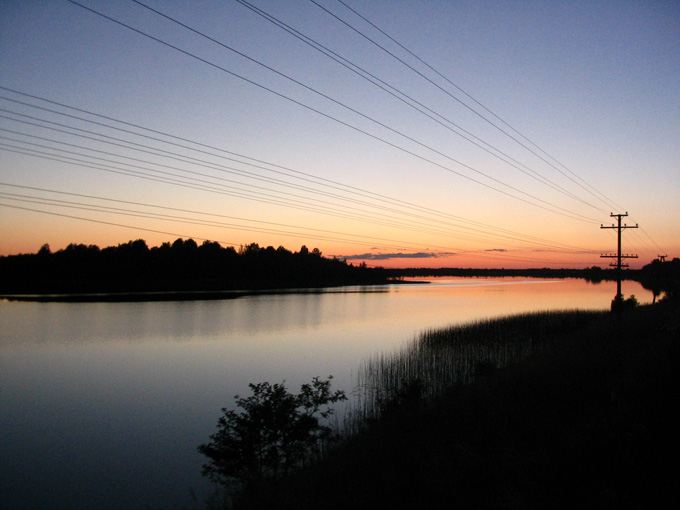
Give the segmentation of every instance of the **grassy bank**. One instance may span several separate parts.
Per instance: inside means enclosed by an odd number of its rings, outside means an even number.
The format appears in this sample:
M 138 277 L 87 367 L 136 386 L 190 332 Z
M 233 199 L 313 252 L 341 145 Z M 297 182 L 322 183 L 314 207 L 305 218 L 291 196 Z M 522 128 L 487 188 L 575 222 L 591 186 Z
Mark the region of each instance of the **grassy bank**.
M 407 347 L 397 352 L 380 354 L 364 363 L 359 372 L 359 401 L 356 407 L 354 424 L 359 427 L 381 416 L 388 410 L 409 400 L 420 399 L 432 400 L 463 384 L 469 384 L 481 376 L 495 370 L 521 361 L 532 354 L 550 348 L 557 338 L 583 327 L 597 317 L 602 317 L 607 312 L 573 310 L 531 313 L 478 321 L 462 325 L 424 331 Z
M 587 313 L 544 314 L 542 319 L 528 317 L 505 320 L 503 327 L 493 322 L 425 334 L 420 342 L 436 350 L 453 341 L 459 348 L 473 351 L 467 362 L 470 369 L 433 391 L 431 387 L 442 370 L 432 355 L 434 371 L 422 378 L 432 367 L 392 359 L 375 362 L 373 373 L 380 364 L 388 370 L 406 370 L 416 377 L 378 376 L 370 384 L 383 384 L 378 402 L 365 418 L 363 427 L 324 459 L 249 500 L 247 508 L 519 508 L 624 508 L 661 507 L 675 492 L 674 466 L 678 463 L 678 349 L 678 304 L 666 302 L 633 310 L 624 317 Z M 513 346 L 503 352 L 502 344 Z

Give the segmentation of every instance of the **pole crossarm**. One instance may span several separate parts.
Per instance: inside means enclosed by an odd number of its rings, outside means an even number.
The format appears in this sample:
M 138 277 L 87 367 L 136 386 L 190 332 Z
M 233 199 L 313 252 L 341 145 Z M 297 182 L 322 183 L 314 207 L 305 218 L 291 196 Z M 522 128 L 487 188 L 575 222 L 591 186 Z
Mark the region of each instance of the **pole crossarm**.
M 610 213 L 610 217 L 617 218 L 617 224 L 615 225 L 607 226 L 601 225 L 601 229 L 617 229 L 618 247 L 617 254 L 601 254 L 600 258 L 616 258 L 617 262 L 613 262 L 609 265 L 617 268 L 617 298 L 622 298 L 621 289 L 621 269 L 624 267 L 629 267 L 629 265 L 622 263 L 622 259 L 634 258 L 638 258 L 638 255 L 628 254 L 622 254 L 621 247 L 621 241 L 622 231 L 629 228 L 638 228 L 638 224 L 632 225 L 622 224 L 621 222 L 623 217 L 628 217 L 627 211 L 625 214 L 618 214 Z

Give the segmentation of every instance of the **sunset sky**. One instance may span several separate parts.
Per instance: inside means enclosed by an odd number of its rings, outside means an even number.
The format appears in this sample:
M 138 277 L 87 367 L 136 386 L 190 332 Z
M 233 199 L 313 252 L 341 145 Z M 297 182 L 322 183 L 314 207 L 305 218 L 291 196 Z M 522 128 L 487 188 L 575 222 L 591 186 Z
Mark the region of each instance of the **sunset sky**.
M 294 0 L 288 1 L 32 0 L 0 3 L 0 255 L 34 252 L 47 242 L 55 252 L 73 242 L 104 247 L 142 238 L 152 247 L 180 237 L 238 247 L 252 242 L 298 250 L 301 244 L 353 262 L 390 267 L 605 267 L 611 260 L 599 256 L 617 250 L 610 214 L 629 213 L 622 245 L 632 267 L 640 267 L 660 255 L 680 258 L 680 1 L 432 1 Z

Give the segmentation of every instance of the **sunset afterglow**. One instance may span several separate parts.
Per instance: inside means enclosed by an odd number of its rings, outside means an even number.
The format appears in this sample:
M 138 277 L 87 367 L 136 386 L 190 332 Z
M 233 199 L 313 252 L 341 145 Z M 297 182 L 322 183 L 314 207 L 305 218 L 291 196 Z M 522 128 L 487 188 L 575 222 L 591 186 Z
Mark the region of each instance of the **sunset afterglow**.
M 292 2 L 61 1 L 49 2 L 4 2 L 0 8 L 0 255 L 36 252 L 46 242 L 54 252 L 74 243 L 105 247 L 141 238 L 153 247 L 180 237 L 238 247 L 250 243 L 298 250 L 303 244 L 355 264 L 390 267 L 580 268 L 610 264 L 600 255 L 616 251 L 616 231 L 600 228 L 616 222 L 609 214 L 628 214 L 622 245 L 636 269 L 661 256 L 680 257 L 680 141 L 680 6 L 674 2 L 374 2 L 352 1 Z

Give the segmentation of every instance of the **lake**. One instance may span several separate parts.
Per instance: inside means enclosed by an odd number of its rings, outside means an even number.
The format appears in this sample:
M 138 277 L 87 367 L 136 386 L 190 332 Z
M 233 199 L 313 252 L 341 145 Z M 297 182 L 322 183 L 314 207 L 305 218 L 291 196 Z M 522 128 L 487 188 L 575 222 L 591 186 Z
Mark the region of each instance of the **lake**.
M 552 280 L 515 278 L 457 279 L 432 279 L 430 284 L 334 288 L 312 293 L 260 295 L 227 300 L 124 303 L 62 303 L 0 302 L 0 509 L 161 509 L 200 508 L 211 486 L 199 473 L 204 460 L 195 449 L 213 433 L 222 407 L 233 405 L 233 394 L 248 395 L 248 383 L 284 381 L 293 393 L 313 377 L 333 375 L 333 388 L 351 393 L 361 361 L 380 352 L 398 349 L 410 342 L 421 330 L 522 312 L 561 309 L 608 309 L 616 291 L 615 281 L 595 285 L 578 279 Z M 623 295 L 635 294 L 640 303 L 652 302 L 652 294 L 635 282 L 623 282 Z

